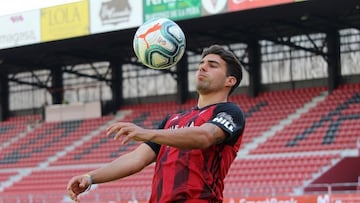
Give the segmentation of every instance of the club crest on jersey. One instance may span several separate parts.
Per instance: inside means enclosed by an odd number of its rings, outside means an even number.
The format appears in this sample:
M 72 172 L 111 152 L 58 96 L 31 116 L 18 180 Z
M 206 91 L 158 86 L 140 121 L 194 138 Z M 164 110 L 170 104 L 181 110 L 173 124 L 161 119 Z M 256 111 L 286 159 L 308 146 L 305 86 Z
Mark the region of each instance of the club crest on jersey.
M 230 131 L 233 132 L 234 130 L 235 125 L 232 117 L 228 114 L 224 112 L 221 112 L 217 114 L 215 118 L 212 119 L 213 122 L 218 123 L 222 125 Z

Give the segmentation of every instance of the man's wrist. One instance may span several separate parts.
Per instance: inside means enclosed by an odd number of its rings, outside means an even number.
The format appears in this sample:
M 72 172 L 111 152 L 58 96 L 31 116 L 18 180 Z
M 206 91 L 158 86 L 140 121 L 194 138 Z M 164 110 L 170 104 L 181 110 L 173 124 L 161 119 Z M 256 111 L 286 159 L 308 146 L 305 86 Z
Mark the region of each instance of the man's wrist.
M 89 180 L 89 185 L 85 191 L 89 191 L 90 190 L 93 183 L 93 180 L 91 175 L 89 174 L 84 174 L 83 176 L 88 178 Z

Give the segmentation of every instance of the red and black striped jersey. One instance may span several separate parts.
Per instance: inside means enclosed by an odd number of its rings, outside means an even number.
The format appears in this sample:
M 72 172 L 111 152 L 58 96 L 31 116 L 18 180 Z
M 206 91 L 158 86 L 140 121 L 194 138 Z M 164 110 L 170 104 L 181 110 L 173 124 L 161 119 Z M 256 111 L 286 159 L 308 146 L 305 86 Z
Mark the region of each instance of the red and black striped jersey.
M 161 145 L 151 142 L 146 143 L 154 150 L 157 155 L 155 170 L 152 186 L 152 193 L 149 202 L 153 203 L 182 202 L 186 203 L 195 202 L 222 202 L 224 185 L 224 179 L 228 171 L 231 164 L 235 158 L 239 149 L 243 132 L 245 125 L 245 117 L 243 112 L 235 103 L 226 102 L 211 105 L 203 108 L 196 108 L 180 113 L 167 116 L 162 123 L 159 128 L 169 129 L 184 128 L 194 126 L 199 126 L 205 123 L 211 123 L 218 126 L 226 133 L 227 137 L 222 143 L 211 146 L 205 149 L 192 149 L 186 150 L 168 146 Z

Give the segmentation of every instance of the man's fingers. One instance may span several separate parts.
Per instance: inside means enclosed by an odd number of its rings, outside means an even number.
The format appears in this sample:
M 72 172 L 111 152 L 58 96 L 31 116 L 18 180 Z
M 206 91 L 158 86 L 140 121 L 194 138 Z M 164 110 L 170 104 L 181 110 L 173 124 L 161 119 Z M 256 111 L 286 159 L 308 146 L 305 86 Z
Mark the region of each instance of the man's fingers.
M 123 139 L 121 143 L 124 144 L 125 144 L 130 140 L 132 139 L 132 135 L 131 137 L 128 133 L 128 135 L 126 135 Z
M 78 195 L 83 192 L 85 191 L 86 187 L 89 183 L 87 182 L 86 178 L 75 177 L 71 180 L 70 180 L 67 186 L 67 188 L 68 194 L 71 199 L 76 202 L 80 202 L 78 198 Z
M 87 179 L 86 178 L 82 178 L 80 184 L 79 185 L 80 189 L 88 188 L 87 187 L 88 183 L 89 184 Z
M 73 188 L 68 188 L 68 194 L 71 199 L 76 202 L 80 202 L 79 201 L 77 197 L 77 194 L 71 189 Z
M 118 132 L 125 127 L 129 125 L 126 123 L 116 123 L 111 125 L 106 129 L 107 133 L 108 136 L 114 133 L 117 133 Z
M 116 130 L 117 132 L 117 126 L 112 126 L 108 128 L 107 129 L 106 131 L 108 132 L 105 134 L 109 135 L 113 134 Z
M 118 140 L 120 138 L 121 134 L 120 133 L 116 133 L 113 139 L 116 140 Z
M 70 198 L 74 201 L 78 203 L 79 201 L 80 203 L 79 199 L 78 199 L 76 194 L 72 194 L 74 195 L 70 195 Z
M 134 125 L 130 123 L 115 123 L 117 124 L 113 124 L 107 128 L 107 135 L 115 134 L 113 138 L 115 140 L 117 140 L 121 138 L 121 137 L 125 137 L 124 138 L 121 143 L 124 144 L 125 144 L 130 140 L 131 140 L 133 136 L 129 136 L 130 134 L 136 130 L 136 128 L 134 128 Z
M 119 129 L 115 135 L 114 138 L 116 140 L 120 139 L 121 136 L 126 136 L 128 133 L 123 129 Z

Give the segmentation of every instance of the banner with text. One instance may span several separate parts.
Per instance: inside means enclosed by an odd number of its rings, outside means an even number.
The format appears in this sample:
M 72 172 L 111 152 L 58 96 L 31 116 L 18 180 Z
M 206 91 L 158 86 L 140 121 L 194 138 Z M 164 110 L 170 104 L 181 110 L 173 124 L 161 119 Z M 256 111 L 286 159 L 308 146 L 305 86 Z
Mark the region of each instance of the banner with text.
M 218 1 L 210 0 L 201 0 L 202 10 L 202 16 L 214 15 L 227 12 L 227 10 L 228 0 L 216 0 Z
M 9 15 L 3 16 L 0 17 L 0 49 L 14 47 L 31 44 L 38 43 L 40 42 L 40 10 L 34 10 L 32 11 L 26 12 Z
M 79 2 L 73 3 L 41 9 L 41 31 L 42 41 L 48 41 L 62 39 L 70 38 L 89 34 L 89 8 L 88 1 L 81 1 Z
M 352 193 L 348 193 L 350 194 L 335 194 L 331 195 L 331 196 L 327 194 L 319 195 L 307 195 L 295 196 L 273 197 L 256 197 L 250 198 L 252 197 L 246 198 L 228 198 L 224 200 L 224 203 L 360 203 L 360 194 Z
M 319 195 L 307 195 L 295 196 L 273 197 L 260 197 L 238 198 L 225 198 L 223 202 L 224 203 L 360 203 L 360 194 L 356 193 L 350 193 L 348 194 L 335 194 L 331 195 L 331 196 L 327 194 Z M 134 200 L 130 201 L 119 201 L 116 203 L 145 203 L 148 201 L 143 201 Z
M 294 0 L 229 0 L 228 5 L 229 12 L 230 11 L 234 11 L 250 9 L 263 7 L 281 4 L 287 3 L 294 2 Z
M 90 17 L 91 21 L 90 30 L 91 33 L 98 33 L 102 32 L 118 30 L 140 26 L 143 22 L 143 6 L 142 1 L 136 0 L 138 1 L 130 0 L 90 0 L 90 12 L 91 10 Z
M 177 20 L 193 18 L 202 16 L 201 15 L 201 1 L 199 0 L 184 0 L 180 1 L 174 0 L 143 0 L 144 20 L 145 21 L 149 20 L 149 19 L 161 17 L 169 18 L 173 20 Z

